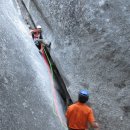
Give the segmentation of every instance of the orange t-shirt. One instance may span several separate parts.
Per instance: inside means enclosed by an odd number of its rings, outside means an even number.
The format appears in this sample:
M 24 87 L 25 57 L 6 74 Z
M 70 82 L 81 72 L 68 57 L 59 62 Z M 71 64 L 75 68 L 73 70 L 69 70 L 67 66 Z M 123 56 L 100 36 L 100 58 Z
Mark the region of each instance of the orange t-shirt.
M 66 114 L 66 117 L 68 122 L 69 128 L 76 129 L 84 129 L 88 128 L 88 123 L 91 123 L 95 121 L 95 120 L 92 109 L 85 104 L 83 103 L 78 102 L 74 104 L 72 104 L 72 105 L 68 107 Z

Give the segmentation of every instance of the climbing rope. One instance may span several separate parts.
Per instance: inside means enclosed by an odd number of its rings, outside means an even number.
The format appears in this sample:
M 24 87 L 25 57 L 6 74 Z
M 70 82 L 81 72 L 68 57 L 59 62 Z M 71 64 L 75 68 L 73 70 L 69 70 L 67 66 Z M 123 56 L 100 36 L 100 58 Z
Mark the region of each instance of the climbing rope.
M 56 108 L 53 107 L 53 112 L 59 119 L 61 123 L 65 130 L 67 130 L 67 126 L 65 122 L 63 122 L 63 121 L 58 110 L 58 108 L 56 98 L 56 94 L 54 88 L 54 83 L 53 82 L 55 78 L 53 67 L 48 55 L 44 46 L 44 52 L 46 56 L 47 60 L 49 64 L 49 68 L 50 66 L 49 71 L 51 72 L 50 77 L 50 78 L 54 77 L 53 78 L 51 81 L 52 81 L 52 88 L 53 86 L 52 91 L 54 97 L 53 106 L 56 106 L 54 107 Z M 48 64 L 47 65 L 48 67 Z

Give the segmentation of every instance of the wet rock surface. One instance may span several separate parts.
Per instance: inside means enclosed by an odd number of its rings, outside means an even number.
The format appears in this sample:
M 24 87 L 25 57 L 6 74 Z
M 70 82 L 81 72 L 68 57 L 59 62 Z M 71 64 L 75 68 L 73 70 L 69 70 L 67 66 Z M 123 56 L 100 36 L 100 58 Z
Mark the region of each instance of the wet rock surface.
M 59 98 L 53 87 L 52 82 L 50 78 L 50 73 L 46 64 L 43 59 L 40 55 L 32 40 L 28 29 L 23 21 L 16 2 L 7 0 L 1 0 L 0 3 L 0 130 L 54 130 L 54 129 L 58 130 L 62 130 L 64 129 L 57 114 L 57 111 L 60 115 L 64 117 L 63 115 L 62 105 Z M 54 106 L 53 95 L 54 91 L 55 93 L 56 103 L 59 107 L 59 110 L 56 111 Z M 64 122 L 64 118 L 62 119 Z
M 41 23 L 45 36 L 45 40 L 49 40 L 53 42 L 51 53 L 61 72 L 64 76 L 70 94 L 74 101 L 77 100 L 77 92 L 81 89 L 86 88 L 90 90 L 91 94 L 90 101 L 95 111 L 97 120 L 101 123 L 101 130 L 111 130 L 109 129 L 118 130 L 130 130 L 130 64 L 130 34 L 129 36 L 130 28 L 130 1 L 126 0 L 92 0 L 94 1 L 86 0 L 71 0 L 67 1 L 63 0 L 37 0 L 33 0 L 29 3 L 30 2 L 24 0 L 37 25 L 38 24 Z M 32 11 L 37 8 L 36 12 Z

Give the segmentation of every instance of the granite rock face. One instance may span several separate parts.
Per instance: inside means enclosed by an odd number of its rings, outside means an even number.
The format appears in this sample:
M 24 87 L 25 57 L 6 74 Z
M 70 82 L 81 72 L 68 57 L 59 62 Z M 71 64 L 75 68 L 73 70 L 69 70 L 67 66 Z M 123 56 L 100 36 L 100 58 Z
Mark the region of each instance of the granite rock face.
M 1 0 L 0 3 L 0 130 L 55 130 L 53 129 L 59 130 L 63 130 L 63 126 L 60 121 L 63 115 L 63 122 L 64 120 L 64 114 L 62 110 L 62 105 L 58 96 L 52 85 L 52 80 L 47 66 L 43 59 L 40 55 L 32 40 L 28 29 L 22 19 L 19 9 L 18 4 L 14 1 L 5 0 Z M 59 109 L 55 110 L 54 104 L 59 106 Z M 54 95 L 55 93 L 55 97 L 56 103 L 53 102 Z
M 33 17 L 36 24 L 40 24 L 43 26 L 44 36 L 45 40 L 49 40 L 53 43 L 52 47 L 51 54 L 65 79 L 68 90 L 73 100 L 77 100 L 77 92 L 81 89 L 86 88 L 90 90 L 91 94 L 90 101 L 95 111 L 97 120 L 101 123 L 101 129 L 104 130 L 129 130 L 130 128 L 130 59 L 130 0 L 113 0 L 115 1 L 107 0 L 66 0 L 36 0 L 28 1 L 24 0 L 30 12 Z

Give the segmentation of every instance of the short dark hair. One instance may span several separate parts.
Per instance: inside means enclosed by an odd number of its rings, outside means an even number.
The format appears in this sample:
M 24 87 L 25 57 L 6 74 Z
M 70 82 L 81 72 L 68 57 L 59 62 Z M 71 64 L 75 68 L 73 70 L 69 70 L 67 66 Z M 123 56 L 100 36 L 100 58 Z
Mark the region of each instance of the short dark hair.
M 89 97 L 89 96 L 80 95 L 79 93 L 78 101 L 82 103 L 86 103 L 88 101 Z

